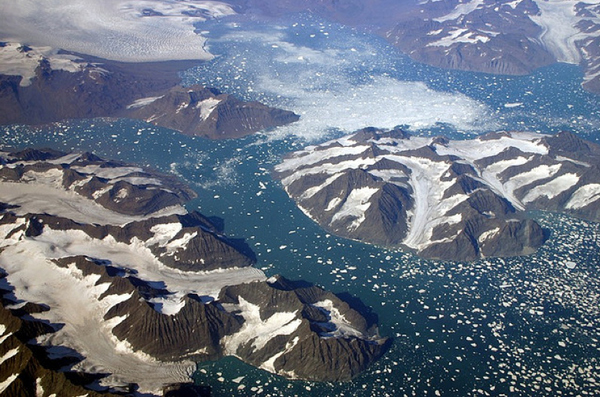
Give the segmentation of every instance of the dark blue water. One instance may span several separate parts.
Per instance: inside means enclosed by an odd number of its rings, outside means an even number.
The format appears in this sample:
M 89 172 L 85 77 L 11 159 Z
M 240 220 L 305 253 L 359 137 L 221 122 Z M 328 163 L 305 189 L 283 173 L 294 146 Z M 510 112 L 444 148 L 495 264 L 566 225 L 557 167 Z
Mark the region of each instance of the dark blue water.
M 305 279 L 337 293 L 348 292 L 358 297 L 379 315 L 381 334 L 394 338 L 393 348 L 364 374 L 352 382 L 340 384 L 289 381 L 248 366 L 233 358 L 198 365 L 197 381 L 212 387 L 214 396 L 247 395 L 375 396 L 430 395 L 595 395 L 600 389 L 600 300 L 598 224 L 547 213 L 531 214 L 552 233 L 548 242 L 534 256 L 461 263 L 421 260 L 412 254 L 370 246 L 329 235 L 299 211 L 269 172 L 285 153 L 306 145 L 306 135 L 271 132 L 242 139 L 216 142 L 190 137 L 135 121 L 98 119 L 60 123 L 40 128 L 16 126 L 2 128 L 0 138 L 3 147 L 47 146 L 67 150 L 85 150 L 178 174 L 200 194 L 188 207 L 210 216 L 223 217 L 227 235 L 245 239 L 258 255 L 258 266 L 269 275 L 282 274 L 291 279 Z M 580 89 L 581 74 L 575 65 L 554 65 L 526 77 L 508 77 L 444 71 L 417 64 L 394 52 L 379 39 L 303 16 L 279 30 L 278 47 L 258 34 L 274 35 L 272 27 L 228 25 L 218 22 L 205 26 L 216 39 L 237 30 L 254 31 L 258 38 L 248 43 L 247 34 L 238 42 L 213 42 L 211 49 L 221 56 L 207 66 L 185 73 L 186 82 L 199 81 L 255 99 L 283 105 L 306 104 L 297 100 L 306 90 L 285 96 L 285 89 L 267 93 L 255 92 L 262 69 L 271 65 L 277 75 L 299 75 L 300 71 L 318 72 L 304 65 L 282 66 L 269 52 L 288 42 L 314 57 L 327 51 L 338 62 L 330 68 L 319 64 L 318 69 L 341 72 L 341 77 L 314 78 L 309 90 L 337 92 L 335 86 L 368 85 L 384 74 L 398 81 L 423 81 L 435 92 L 462 95 L 486 108 L 482 127 L 547 132 L 569 129 L 598 142 L 599 98 Z M 424 128 L 411 127 L 414 133 L 431 134 L 442 132 L 460 137 L 476 133 L 461 122 Z M 353 59 L 351 49 L 376 55 L 371 63 L 360 53 Z M 317 141 L 345 131 L 323 131 Z M 260 67 L 251 65 L 253 54 L 262 59 Z M 573 270 L 565 265 L 570 261 L 577 263 Z

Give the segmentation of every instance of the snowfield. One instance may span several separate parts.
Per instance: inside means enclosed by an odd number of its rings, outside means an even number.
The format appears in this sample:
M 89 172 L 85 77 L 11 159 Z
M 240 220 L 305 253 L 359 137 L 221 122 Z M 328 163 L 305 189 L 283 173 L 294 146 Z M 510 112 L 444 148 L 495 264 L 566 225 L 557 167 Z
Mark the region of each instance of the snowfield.
M 105 380 L 106 384 L 119 385 L 134 382 L 139 384 L 142 391 L 159 393 L 164 385 L 173 382 L 186 382 L 194 368 L 194 364 L 190 362 L 172 363 L 161 363 L 132 351 L 126 344 L 117 340 L 110 331 L 116 324 L 107 324 L 102 317 L 110 307 L 103 301 L 110 300 L 111 306 L 129 296 L 109 296 L 100 301 L 99 296 L 108 288 L 108 284 L 93 286 L 99 276 L 82 277 L 78 270 L 59 268 L 48 259 L 43 248 L 50 248 L 44 243 L 24 240 L 3 250 L 0 256 L 0 266 L 7 271 L 9 283 L 15 288 L 17 299 L 28 302 L 45 303 L 53 309 L 35 317 L 66 325 L 61 330 L 44 338 L 40 342 L 51 345 L 68 347 L 84 355 L 86 359 L 78 365 L 77 369 L 95 372 L 107 372 L 113 374 Z
M 50 47 L 24 47 L 18 43 L 6 43 L 6 45 L 0 47 L 0 74 L 4 74 L 12 76 L 20 76 L 23 78 L 19 85 L 24 87 L 31 85 L 32 80 L 35 76 L 35 72 L 41 60 L 46 59 L 50 63 L 50 67 L 54 70 L 62 70 L 74 73 L 82 70 L 86 64 L 78 62 L 81 59 L 73 55 L 63 54 L 59 54 L 57 49 Z M 99 67 L 95 69 L 101 70 Z

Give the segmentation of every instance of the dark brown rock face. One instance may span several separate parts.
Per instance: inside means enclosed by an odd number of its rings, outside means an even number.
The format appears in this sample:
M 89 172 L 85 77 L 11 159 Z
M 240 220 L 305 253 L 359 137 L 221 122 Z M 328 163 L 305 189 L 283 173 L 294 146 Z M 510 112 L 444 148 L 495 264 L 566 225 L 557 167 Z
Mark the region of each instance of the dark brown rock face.
M 472 7 L 465 7 L 465 2 L 455 1 L 433 2 L 419 2 L 416 12 L 399 17 L 396 26 L 383 34 L 391 43 L 417 61 L 444 68 L 500 74 L 521 75 L 530 73 L 540 67 L 558 62 L 568 62 L 582 66 L 585 76 L 582 86 L 593 93 L 599 93 L 600 79 L 596 72 L 600 59 L 598 32 L 598 10 L 595 5 L 582 2 L 571 3 L 575 15 L 573 19 L 562 21 L 567 28 L 577 32 L 578 40 L 561 43 L 564 48 L 557 51 L 555 41 L 545 39 L 562 28 L 551 22 L 550 18 L 559 18 L 556 9 L 549 9 L 545 1 L 525 0 L 518 3 L 506 1 L 483 1 Z M 553 30 L 549 35 L 548 29 Z
M 386 36 L 390 42 L 418 61 L 443 68 L 492 73 L 518 75 L 527 74 L 539 67 L 554 63 L 555 59 L 542 44 L 527 40 L 528 37 L 539 37 L 543 29 L 528 17 L 538 14 L 539 10 L 534 1 L 523 1 L 514 9 L 509 6 L 501 6 L 495 11 L 485 6 L 474 10 L 461 18 L 444 19 L 444 15 L 452 15 L 453 8 L 459 3 L 445 2 L 445 9 L 438 5 L 422 5 L 423 14 L 414 13 L 411 19 L 403 19 L 392 29 L 387 32 Z M 461 39 L 453 40 L 448 38 L 458 34 L 459 29 L 466 34 Z M 479 30 L 497 32 L 487 36 Z M 423 17 L 424 12 L 428 14 L 428 18 Z
M 262 130 L 288 124 L 297 121 L 300 117 L 292 112 L 269 107 L 257 102 L 243 102 L 232 96 L 220 93 L 219 91 L 198 86 L 188 87 L 176 87 L 147 105 L 138 107 L 131 107 L 124 111 L 123 115 L 127 117 L 143 119 L 157 125 L 177 130 L 189 135 L 198 135 L 213 139 L 238 138 Z
M 261 367 L 270 367 L 274 372 L 287 377 L 324 381 L 348 381 L 367 368 L 369 364 L 378 359 L 388 348 L 391 340 L 379 337 L 375 324 L 368 321 L 363 315 L 332 293 L 306 283 L 292 282 L 278 275 L 264 283 L 255 283 L 232 286 L 222 290 L 218 300 L 226 307 L 235 307 L 240 304 L 240 299 L 260 307 L 260 318 L 267 321 L 280 313 L 294 313 L 297 325 L 292 334 L 276 336 L 261 347 L 256 346 L 256 341 L 260 336 L 246 340 L 235 346 L 235 355 L 252 364 Z

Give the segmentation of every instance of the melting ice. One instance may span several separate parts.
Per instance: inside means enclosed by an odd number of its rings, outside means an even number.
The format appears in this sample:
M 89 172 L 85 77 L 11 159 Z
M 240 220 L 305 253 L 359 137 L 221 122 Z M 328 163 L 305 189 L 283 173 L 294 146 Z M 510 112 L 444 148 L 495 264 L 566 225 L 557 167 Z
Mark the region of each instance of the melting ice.
M 434 90 L 423 82 L 397 78 L 396 63 L 401 56 L 379 40 L 338 25 L 307 20 L 293 23 L 288 27 L 219 22 L 217 27 L 212 21 L 201 25 L 210 30 L 209 48 L 218 58 L 185 73 L 184 80 L 187 84 L 198 83 L 216 87 L 247 99 L 264 101 L 270 105 L 286 108 L 301 115 L 301 121 L 273 132 L 275 137 L 293 135 L 316 141 L 333 132 L 350 132 L 366 126 L 392 128 L 398 125 L 408 125 L 416 129 L 428 128 L 443 125 L 449 125 L 460 131 L 472 131 L 493 126 L 487 105 L 459 93 Z

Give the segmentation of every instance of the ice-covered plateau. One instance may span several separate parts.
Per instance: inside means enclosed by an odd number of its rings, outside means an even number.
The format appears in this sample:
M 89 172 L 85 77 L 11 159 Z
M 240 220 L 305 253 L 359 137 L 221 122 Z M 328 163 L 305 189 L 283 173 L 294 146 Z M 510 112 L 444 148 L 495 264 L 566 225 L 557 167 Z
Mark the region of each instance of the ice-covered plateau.
M 199 86 L 181 87 L 178 72 L 195 64 L 190 62 L 149 64 L 127 64 L 91 58 L 62 52 L 45 47 L 35 47 L 9 42 L 0 44 L 0 124 L 11 124 L 16 123 L 37 124 L 71 119 L 101 117 L 121 117 L 139 119 L 160 126 L 177 130 L 189 135 L 197 135 L 212 139 L 237 138 L 262 130 L 284 125 L 297 121 L 299 116 L 290 111 L 269 107 L 258 102 L 246 102 L 212 88 Z
M 76 385 L 90 383 L 95 391 L 137 390 L 142 393 L 161 393 L 166 385 L 189 381 L 196 362 L 232 355 L 256 366 L 285 377 L 323 381 L 348 381 L 385 352 L 389 339 L 379 337 L 373 316 L 365 316 L 335 295 L 305 282 L 291 282 L 280 276 L 268 277 L 253 266 L 255 256 L 243 242 L 229 240 L 205 217 L 196 212 L 187 212 L 182 205 L 195 194 L 173 177 L 120 162 L 107 161 L 89 153 L 63 153 L 51 150 L 26 149 L 18 152 L 0 152 L 0 290 L 3 302 L 0 311 L 0 392 L 15 395 L 56 393 L 60 395 L 97 395 Z
M 504 132 L 490 133 L 471 140 L 452 141 L 442 137 L 433 138 L 412 136 L 399 129 L 386 131 L 368 127 L 348 136 L 290 154 L 273 170 L 289 195 L 307 215 L 326 229 L 340 236 L 386 246 L 403 246 L 416 251 L 421 257 L 451 260 L 473 260 L 483 257 L 524 255 L 534 252 L 545 240 L 545 233 L 535 221 L 527 217 L 528 210 L 543 210 L 560 212 L 594 221 L 600 221 L 600 146 L 583 140 L 569 132 L 550 135 L 519 132 Z

